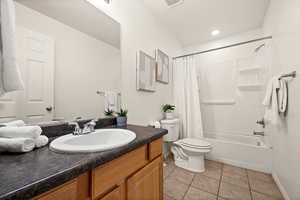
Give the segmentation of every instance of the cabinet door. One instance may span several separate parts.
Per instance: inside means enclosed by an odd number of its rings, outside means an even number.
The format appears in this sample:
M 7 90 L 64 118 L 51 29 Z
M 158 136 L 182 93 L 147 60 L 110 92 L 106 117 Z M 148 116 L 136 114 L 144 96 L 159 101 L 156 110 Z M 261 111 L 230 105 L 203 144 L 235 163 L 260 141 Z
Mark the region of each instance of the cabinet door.
M 159 157 L 153 161 L 145 167 L 139 171 L 127 180 L 127 200 L 161 200 L 162 198 L 162 159 L 163 158 Z

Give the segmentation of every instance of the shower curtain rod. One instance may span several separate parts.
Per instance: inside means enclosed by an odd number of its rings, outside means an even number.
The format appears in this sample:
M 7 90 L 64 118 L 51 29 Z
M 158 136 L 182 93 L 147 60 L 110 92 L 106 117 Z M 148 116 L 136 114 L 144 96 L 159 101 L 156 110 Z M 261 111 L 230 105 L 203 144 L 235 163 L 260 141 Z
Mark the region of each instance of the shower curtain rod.
M 232 47 L 238 46 L 246 44 L 255 42 L 263 40 L 272 39 L 272 36 L 268 36 L 260 38 L 247 41 L 233 44 L 221 47 L 209 49 L 204 51 L 196 52 L 188 54 L 175 57 L 172 58 L 174 59 L 181 58 L 190 56 L 197 55 L 210 52 L 219 50 Z

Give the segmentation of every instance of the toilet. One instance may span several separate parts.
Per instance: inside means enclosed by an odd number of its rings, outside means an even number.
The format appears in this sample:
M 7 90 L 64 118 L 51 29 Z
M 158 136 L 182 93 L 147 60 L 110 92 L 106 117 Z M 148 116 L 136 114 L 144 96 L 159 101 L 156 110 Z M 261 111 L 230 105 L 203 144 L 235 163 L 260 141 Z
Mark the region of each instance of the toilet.
M 161 127 L 168 130 L 168 134 L 163 137 L 165 142 L 171 143 L 171 151 L 174 155 L 175 165 L 190 171 L 197 172 L 205 172 L 204 158 L 205 154 L 212 150 L 211 144 L 203 139 L 195 138 L 186 138 L 178 140 L 179 138 L 179 119 L 168 119 L 164 120 L 161 120 Z

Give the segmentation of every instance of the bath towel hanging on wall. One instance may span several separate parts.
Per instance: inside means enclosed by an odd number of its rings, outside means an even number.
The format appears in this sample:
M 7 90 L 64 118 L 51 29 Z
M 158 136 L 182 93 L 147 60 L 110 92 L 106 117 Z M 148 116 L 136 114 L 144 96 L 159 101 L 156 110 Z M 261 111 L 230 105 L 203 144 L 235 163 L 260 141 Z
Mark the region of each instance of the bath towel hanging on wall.
M 8 92 L 24 89 L 24 84 L 22 80 L 20 72 L 17 66 L 16 49 L 15 18 L 15 6 L 13 0 L 1 0 L 0 3 L 0 44 L 0 96 Z

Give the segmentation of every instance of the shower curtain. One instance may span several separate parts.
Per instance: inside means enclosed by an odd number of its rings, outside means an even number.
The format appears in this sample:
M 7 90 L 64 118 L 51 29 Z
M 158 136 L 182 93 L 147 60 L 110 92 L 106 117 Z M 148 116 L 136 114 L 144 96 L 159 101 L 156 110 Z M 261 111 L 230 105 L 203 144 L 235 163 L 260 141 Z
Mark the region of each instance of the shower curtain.
M 188 57 L 180 58 L 174 60 L 174 69 L 173 74 L 174 80 L 174 89 L 173 93 L 174 97 L 174 103 L 176 106 L 176 113 L 181 121 L 180 134 L 181 138 L 203 138 L 203 132 L 201 112 L 200 106 L 199 89 L 197 75 L 197 69 L 195 59 L 192 55 Z

